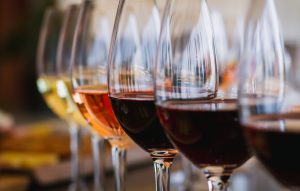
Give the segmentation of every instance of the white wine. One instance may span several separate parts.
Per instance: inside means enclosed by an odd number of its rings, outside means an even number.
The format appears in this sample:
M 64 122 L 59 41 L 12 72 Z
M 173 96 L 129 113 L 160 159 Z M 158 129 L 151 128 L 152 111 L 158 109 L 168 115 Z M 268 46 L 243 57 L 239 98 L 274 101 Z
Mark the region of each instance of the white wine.
M 49 108 L 57 115 L 61 118 L 69 121 L 71 120 L 83 126 L 86 126 L 86 122 L 79 110 L 77 106 L 74 102 L 72 98 L 71 89 L 71 84 L 70 80 L 66 77 L 48 76 L 41 76 L 37 81 L 38 90 L 43 96 Z

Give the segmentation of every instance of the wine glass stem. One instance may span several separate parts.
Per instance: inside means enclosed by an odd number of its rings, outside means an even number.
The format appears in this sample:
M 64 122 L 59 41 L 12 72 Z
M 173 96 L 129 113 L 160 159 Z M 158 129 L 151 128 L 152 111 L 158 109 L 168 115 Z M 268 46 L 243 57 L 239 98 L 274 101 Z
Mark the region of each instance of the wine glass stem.
M 162 159 L 154 159 L 155 180 L 156 186 L 156 191 L 169 191 L 170 185 L 170 168 L 172 164 L 173 163 L 168 160 Z
M 97 134 L 93 133 L 92 136 L 92 142 L 93 158 L 94 176 L 94 191 L 104 191 L 105 189 L 105 146 L 105 140 L 99 137 Z
M 80 181 L 80 171 L 79 154 L 79 148 L 80 134 L 80 130 L 78 126 L 74 123 L 73 122 L 69 122 L 70 141 L 71 159 L 71 181 L 72 187 L 79 187 Z
M 112 146 L 112 158 L 114 171 L 115 175 L 115 179 L 116 183 L 115 182 L 116 190 L 117 191 L 125 191 L 125 183 L 126 163 L 126 149 L 121 147 L 116 146 Z
M 227 191 L 227 181 L 223 181 L 221 176 L 212 176 L 208 177 L 208 183 L 209 191 Z
M 196 175 L 194 174 L 193 169 L 191 162 L 189 162 L 186 158 L 182 156 L 181 158 L 181 162 L 183 170 L 184 175 L 185 177 L 184 184 L 184 188 L 187 190 L 192 190 L 193 184 L 194 184 L 194 180 Z

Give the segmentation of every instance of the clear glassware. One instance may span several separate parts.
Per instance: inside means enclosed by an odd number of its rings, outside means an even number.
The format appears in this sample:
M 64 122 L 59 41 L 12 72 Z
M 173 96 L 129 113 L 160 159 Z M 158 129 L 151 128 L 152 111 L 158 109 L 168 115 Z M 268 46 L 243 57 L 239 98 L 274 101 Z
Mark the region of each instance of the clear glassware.
M 183 156 L 182 155 L 178 157 L 175 159 L 179 159 L 180 167 L 176 172 L 172 171 L 170 184 L 173 191 L 194 191 L 201 189 L 202 177 L 201 178 L 202 172 L 195 167 L 193 165 L 190 161 Z
M 111 46 L 109 56 L 109 74 L 108 78 L 109 86 L 109 95 L 113 110 L 120 124 L 129 137 L 143 149 L 150 154 L 154 163 L 156 186 L 156 191 L 168 191 L 170 182 L 169 180 L 170 172 L 170 168 L 177 153 L 177 151 L 168 140 L 165 134 L 156 114 L 154 99 L 153 75 L 155 55 L 156 52 L 160 28 L 160 16 L 154 0 L 128 0 L 126 1 L 120 1 L 114 27 Z
M 70 191 L 77 190 L 86 190 L 86 186 L 80 176 L 79 146 L 81 126 L 87 125 L 81 114 L 72 99 L 71 89 L 69 81 L 62 73 L 62 67 L 56 62 L 60 62 L 64 61 L 66 65 L 70 58 L 66 51 L 70 51 L 70 47 L 64 47 L 58 48 L 59 41 L 60 35 L 63 35 L 66 27 L 76 21 L 77 15 L 76 6 L 71 6 L 67 11 L 61 12 L 53 8 L 49 8 L 46 10 L 40 35 L 37 53 L 37 59 L 38 77 L 37 84 L 39 92 L 41 93 L 49 108 L 58 116 L 69 124 L 69 128 L 71 139 L 70 147 L 71 151 L 71 183 L 69 189 Z M 64 56 L 65 61 L 59 57 Z
M 237 71 L 239 62 L 241 58 L 243 42 L 244 24 L 248 6 L 247 0 L 241 0 L 239 1 L 228 1 L 227 4 L 235 6 L 239 8 L 230 10 L 230 15 L 228 12 L 227 8 L 229 7 L 225 8 L 223 3 L 219 3 L 218 1 L 208 1 L 208 5 L 211 12 L 211 17 L 215 40 L 215 46 L 218 64 L 219 82 L 219 89 L 228 93 L 236 94 L 238 85 L 237 80 Z
M 113 25 L 118 5 L 118 1 L 105 0 L 93 1 L 88 0 L 83 2 L 79 15 L 78 23 L 76 27 L 73 47 L 71 59 L 72 67 L 71 73 L 72 87 L 74 92 L 73 97 L 82 114 L 95 132 L 103 138 L 109 141 L 112 147 L 112 157 L 116 183 L 116 191 L 125 191 L 125 177 L 126 149 L 130 144 L 130 140 L 120 126 L 113 112 L 108 98 L 107 75 L 109 46 L 112 33 Z
M 228 190 L 228 181 L 234 169 L 238 167 L 250 158 L 238 119 L 237 98 L 237 92 L 223 90 L 218 80 L 223 78 L 224 73 L 220 72 L 216 56 L 215 38 L 212 25 L 211 16 L 206 0 L 193 0 L 189 1 L 179 0 L 168 0 L 166 4 L 162 21 L 162 26 L 156 59 L 155 78 L 155 90 L 157 113 L 168 137 L 180 152 L 196 166 L 202 169 L 208 180 L 209 190 L 218 191 Z
M 60 87 L 61 97 L 70 96 L 73 94 L 71 86 L 70 71 L 71 73 L 71 54 L 74 37 L 74 33 L 78 17 L 80 7 L 76 5 L 71 5 L 65 16 L 60 33 L 57 51 L 57 57 L 56 61 L 57 67 L 57 76 L 59 76 L 59 80 L 57 82 L 57 87 Z M 93 189 L 97 191 L 104 191 L 105 183 L 105 175 L 105 140 L 103 139 L 96 133 L 90 128 L 89 129 L 92 135 L 91 139 L 93 156 L 93 163 L 94 187 Z M 87 123 L 80 112 L 77 106 L 71 98 L 67 98 L 67 100 L 70 100 L 70 104 L 73 108 L 72 110 L 76 111 L 76 117 L 82 121 L 81 124 L 85 124 L 84 127 L 90 127 Z M 76 143 L 72 141 L 72 148 L 78 150 Z M 76 171 L 77 164 L 73 163 L 72 166 L 72 170 Z M 68 93 L 64 94 L 65 89 Z M 78 129 L 76 127 L 75 131 Z
M 299 21 L 300 16 L 297 8 L 298 1 L 281 2 L 272 0 L 255 0 L 251 2 L 248 14 L 244 39 L 243 55 L 241 61 L 239 95 L 240 114 L 241 122 L 244 127 L 246 138 L 254 154 L 272 175 L 282 184 L 293 190 L 300 190 L 299 166 L 300 154 L 294 150 L 300 143 L 300 128 L 299 124 L 300 120 L 299 79 Z M 290 51 L 290 59 L 286 58 L 285 47 L 289 47 Z M 288 60 L 292 62 L 287 64 Z

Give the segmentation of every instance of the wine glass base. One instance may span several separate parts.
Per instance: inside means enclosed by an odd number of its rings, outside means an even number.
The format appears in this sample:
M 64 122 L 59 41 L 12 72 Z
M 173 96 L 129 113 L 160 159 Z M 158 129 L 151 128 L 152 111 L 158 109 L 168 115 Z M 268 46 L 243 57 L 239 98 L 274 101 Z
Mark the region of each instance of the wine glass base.
M 175 149 L 152 149 L 154 150 L 149 150 L 149 152 L 153 161 L 159 163 L 161 161 L 166 162 L 170 162 L 171 164 L 178 153 L 179 152 Z

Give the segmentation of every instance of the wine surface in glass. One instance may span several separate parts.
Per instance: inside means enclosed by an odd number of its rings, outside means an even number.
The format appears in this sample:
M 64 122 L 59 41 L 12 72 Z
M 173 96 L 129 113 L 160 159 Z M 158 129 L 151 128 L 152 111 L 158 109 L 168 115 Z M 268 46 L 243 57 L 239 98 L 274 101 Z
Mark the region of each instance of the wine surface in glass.
M 300 152 L 297 151 L 300 146 L 300 113 L 289 114 L 271 115 L 261 115 L 255 116 L 255 120 L 251 121 L 251 125 L 246 125 L 246 136 L 249 143 L 251 147 L 255 154 L 258 158 L 273 175 L 282 183 L 287 186 L 300 186 L 300 167 L 299 163 L 300 159 Z
M 162 151 L 168 151 L 171 155 L 177 152 L 173 146 L 167 138 L 157 116 L 154 101 L 153 92 L 143 92 L 121 93 L 110 96 L 111 103 L 117 118 L 124 130 L 132 139 L 136 143 L 142 148 L 148 152 L 155 155 L 156 152 Z
M 82 115 L 73 100 L 71 90 L 71 84 L 69 79 L 67 78 L 56 76 L 41 76 L 37 81 L 38 90 L 42 95 L 48 106 L 53 112 L 61 118 L 67 120 L 71 120 L 83 126 L 86 126 L 86 123 Z
M 159 117 L 167 132 L 168 136 L 181 152 L 196 165 L 200 167 L 221 166 L 228 168 L 236 168 L 245 162 L 250 156 L 248 152 L 238 118 L 238 112 L 236 106 L 236 100 L 222 100 L 212 99 L 214 100 L 184 101 L 167 101 L 157 106 Z
M 86 119 L 91 125 L 93 129 L 103 137 L 108 139 L 122 137 L 126 135 L 120 126 L 113 112 L 108 95 L 107 88 L 106 86 L 100 86 L 94 85 L 96 86 L 82 86 L 75 89 L 75 93 L 76 97 L 75 100 L 80 110 Z

